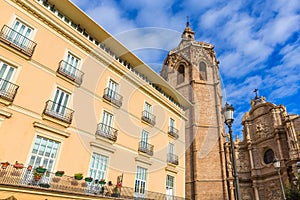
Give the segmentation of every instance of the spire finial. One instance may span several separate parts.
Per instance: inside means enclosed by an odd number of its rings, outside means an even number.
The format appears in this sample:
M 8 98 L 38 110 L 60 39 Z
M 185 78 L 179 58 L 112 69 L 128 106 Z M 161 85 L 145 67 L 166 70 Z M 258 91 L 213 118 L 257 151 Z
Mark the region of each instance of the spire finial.
M 256 94 L 255 99 L 256 99 L 260 98 L 258 96 L 258 89 L 254 89 L 253 93 L 254 91 Z
M 186 28 L 187 27 L 189 27 L 189 16 L 187 16 Z

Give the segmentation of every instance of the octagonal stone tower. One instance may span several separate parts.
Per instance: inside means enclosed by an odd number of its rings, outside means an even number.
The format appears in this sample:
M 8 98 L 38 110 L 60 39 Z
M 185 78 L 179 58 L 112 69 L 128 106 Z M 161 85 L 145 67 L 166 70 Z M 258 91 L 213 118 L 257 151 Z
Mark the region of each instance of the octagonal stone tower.
M 224 150 L 223 146 L 225 139 L 223 120 L 221 115 L 222 99 L 218 62 L 215 53 L 213 45 L 208 43 L 195 41 L 194 35 L 195 35 L 188 22 L 182 34 L 182 39 L 179 45 L 175 48 L 170 50 L 161 71 L 161 76 L 166 80 L 182 94 L 193 103 L 194 106 L 186 111 L 186 116 L 189 120 L 186 124 L 186 197 L 190 199 L 205 200 L 220 200 L 228 199 L 227 188 Z

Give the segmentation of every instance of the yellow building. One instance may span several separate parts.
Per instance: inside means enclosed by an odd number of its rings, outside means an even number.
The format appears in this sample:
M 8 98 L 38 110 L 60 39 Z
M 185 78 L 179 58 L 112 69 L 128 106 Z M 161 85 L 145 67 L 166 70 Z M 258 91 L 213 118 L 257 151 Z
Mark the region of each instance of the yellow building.
M 72 3 L 68 0 L 1 0 L 0 5 L 1 13 L 0 24 L 1 28 L 0 37 L 0 154 L 1 167 L 0 172 L 0 198 L 33 199 L 74 199 L 86 199 L 107 198 L 112 195 L 126 198 L 141 197 L 156 199 L 163 199 L 175 196 L 183 199 L 185 192 L 185 145 L 185 123 L 184 110 L 191 106 L 189 102 L 157 74 Z M 74 174 L 83 173 L 83 180 L 76 180 Z M 107 186 L 110 180 L 114 186 Z M 60 171 L 66 172 L 62 177 Z

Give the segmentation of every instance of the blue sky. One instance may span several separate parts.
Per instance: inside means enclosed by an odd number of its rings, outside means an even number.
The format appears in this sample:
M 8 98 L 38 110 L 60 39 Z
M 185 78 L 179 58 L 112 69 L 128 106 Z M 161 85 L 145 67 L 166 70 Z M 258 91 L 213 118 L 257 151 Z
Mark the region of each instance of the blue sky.
M 256 95 L 252 92 L 255 88 L 259 88 L 259 94 L 266 97 L 268 101 L 278 104 L 285 104 L 288 112 L 300 114 L 300 37 L 300 4 L 298 0 L 258 0 L 252 1 L 230 0 L 211 0 L 207 1 L 191 0 L 180 1 L 174 0 L 71 0 L 80 8 L 109 32 L 118 39 L 129 49 L 136 54 L 146 63 L 156 71 L 160 71 L 163 61 L 170 49 L 176 47 L 179 43 L 181 34 L 185 27 L 186 16 L 190 16 L 190 23 L 195 33 L 196 40 L 213 44 L 218 57 L 221 76 L 223 82 L 224 100 L 233 104 L 236 110 L 235 115 L 234 132 L 242 136 L 241 119 L 244 113 L 250 109 L 250 100 Z

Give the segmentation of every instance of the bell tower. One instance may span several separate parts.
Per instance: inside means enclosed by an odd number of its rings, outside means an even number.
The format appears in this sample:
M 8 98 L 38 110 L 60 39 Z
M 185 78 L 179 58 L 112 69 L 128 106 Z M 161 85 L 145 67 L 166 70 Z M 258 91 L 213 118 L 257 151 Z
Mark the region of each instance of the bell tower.
M 195 41 L 195 34 L 190 26 L 188 21 L 182 34 L 181 41 L 177 47 L 169 51 L 161 71 L 161 76 L 167 81 L 189 100 L 194 106 L 185 111 L 188 121 L 186 125 L 186 197 L 195 200 L 219 200 L 228 199 L 224 150 L 225 135 L 224 132 L 223 119 L 221 115 L 222 99 L 222 95 L 220 83 L 219 68 L 213 45 L 203 42 Z

